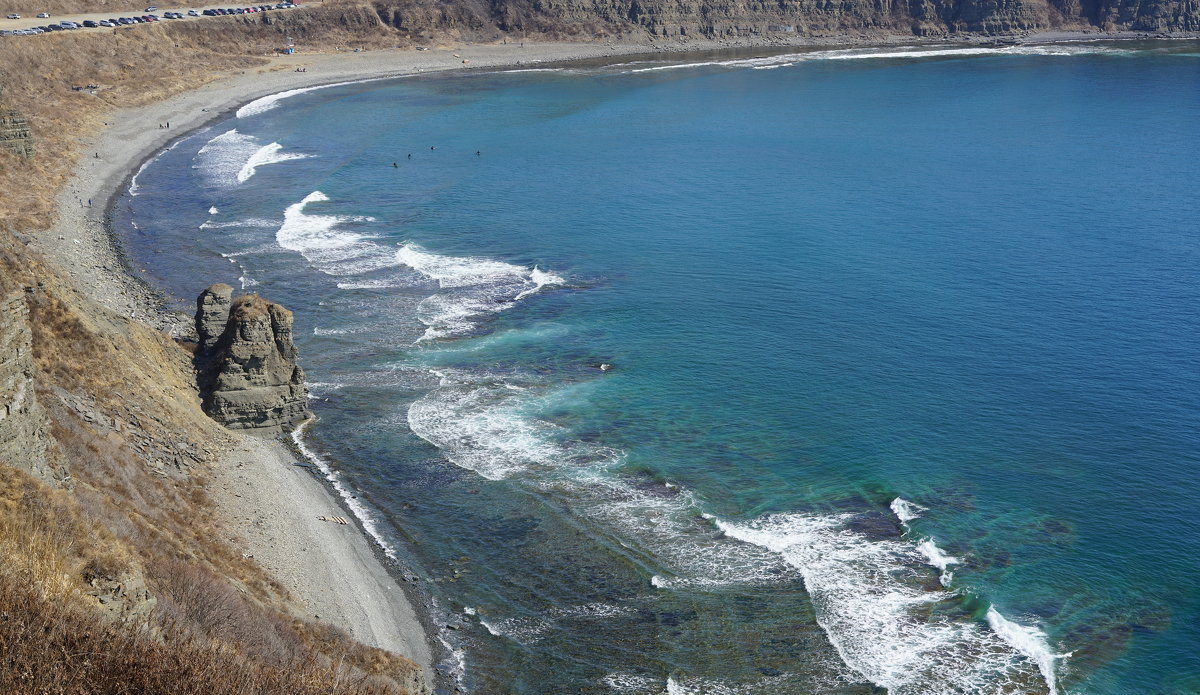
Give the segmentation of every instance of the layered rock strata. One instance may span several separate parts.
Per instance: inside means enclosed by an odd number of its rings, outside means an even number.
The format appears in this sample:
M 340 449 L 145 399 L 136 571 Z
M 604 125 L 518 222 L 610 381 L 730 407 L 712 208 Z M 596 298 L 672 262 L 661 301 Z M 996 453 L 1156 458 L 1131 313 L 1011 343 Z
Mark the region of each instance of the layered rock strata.
M 32 157 L 34 153 L 34 147 L 32 134 L 29 124 L 22 114 L 0 103 L 0 148 L 25 157 Z M 0 98 L 3 98 L 3 91 L 0 87 Z
M 486 38 L 505 34 L 579 36 L 646 33 L 658 37 L 687 38 L 767 38 L 794 35 L 810 37 L 893 36 L 952 37 L 962 35 L 1003 35 L 1052 30 L 1085 31 L 1193 32 L 1200 30 L 1200 5 L 1194 0 L 908 0 L 901 2 L 879 2 L 875 0 L 775 0 L 768 2 L 753 0 L 461 0 L 452 4 L 434 0 L 374 0 L 374 8 L 384 23 L 416 38 L 429 38 L 443 31 Z
M 23 291 L 19 290 L 0 297 L 0 462 L 21 468 L 48 482 L 53 482 L 57 477 L 47 463 L 46 453 L 49 423 L 46 413 L 39 403 L 34 390 L 34 365 L 32 355 L 32 335 L 29 323 L 29 309 Z
M 217 284 L 206 289 L 197 300 L 196 327 L 199 340 L 195 357 L 204 412 L 226 427 L 270 434 L 289 431 L 312 415 L 308 410 L 304 371 L 297 365 L 297 352 L 292 339 L 293 314 L 283 307 L 256 295 L 232 296 L 233 289 L 229 285 Z

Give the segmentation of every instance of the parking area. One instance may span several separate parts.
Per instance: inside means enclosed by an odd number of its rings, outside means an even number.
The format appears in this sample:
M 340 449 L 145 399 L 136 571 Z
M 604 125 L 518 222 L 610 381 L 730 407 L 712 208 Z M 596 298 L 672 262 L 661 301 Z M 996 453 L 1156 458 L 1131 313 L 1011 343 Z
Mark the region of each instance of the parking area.
M 129 10 L 120 14 L 106 13 L 76 13 L 52 16 L 46 13 L 40 13 L 32 17 L 6 12 L 0 22 L 0 36 L 7 38 L 31 36 L 62 31 L 93 30 L 112 30 L 163 21 L 171 22 L 234 15 L 251 14 L 286 10 L 298 7 L 301 3 L 288 1 L 262 5 L 236 6 L 210 6 L 191 8 L 160 8 L 150 5 L 141 10 Z

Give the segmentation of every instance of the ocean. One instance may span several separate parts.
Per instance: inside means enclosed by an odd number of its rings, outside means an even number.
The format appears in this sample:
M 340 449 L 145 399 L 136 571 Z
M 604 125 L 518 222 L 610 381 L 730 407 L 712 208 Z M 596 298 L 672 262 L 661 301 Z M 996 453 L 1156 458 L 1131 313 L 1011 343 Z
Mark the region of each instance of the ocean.
M 1200 280 L 1200 44 L 1180 42 L 852 49 L 634 58 L 599 64 L 404 78 L 294 91 L 256 101 L 150 159 L 114 208 L 114 224 L 135 264 L 190 314 L 196 294 L 216 281 L 261 294 L 296 311 L 296 336 L 318 420 L 294 435 L 297 445 L 321 466 L 433 613 L 444 681 L 471 693 L 1142 695 L 1200 693 Z

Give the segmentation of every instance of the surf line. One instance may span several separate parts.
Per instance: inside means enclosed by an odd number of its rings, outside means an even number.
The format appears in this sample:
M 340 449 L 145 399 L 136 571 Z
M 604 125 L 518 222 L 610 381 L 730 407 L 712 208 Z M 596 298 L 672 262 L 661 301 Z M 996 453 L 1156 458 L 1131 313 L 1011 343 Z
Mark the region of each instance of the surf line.
M 1036 664 L 1048 687 L 1050 695 L 1057 695 L 1056 667 L 1058 662 L 1071 656 L 1074 652 L 1056 653 L 1050 648 L 1047 637 L 1041 630 L 1008 619 L 990 602 L 986 615 L 989 627 L 1003 640 Z M 947 568 L 951 565 L 960 563 L 960 559 L 947 555 L 931 538 L 927 538 L 916 547 L 928 560 L 929 564 L 942 571 L 940 582 L 947 587 L 953 575 Z M 889 506 L 899 520 L 906 534 L 911 531 L 910 522 L 920 517 L 928 508 L 896 496 Z

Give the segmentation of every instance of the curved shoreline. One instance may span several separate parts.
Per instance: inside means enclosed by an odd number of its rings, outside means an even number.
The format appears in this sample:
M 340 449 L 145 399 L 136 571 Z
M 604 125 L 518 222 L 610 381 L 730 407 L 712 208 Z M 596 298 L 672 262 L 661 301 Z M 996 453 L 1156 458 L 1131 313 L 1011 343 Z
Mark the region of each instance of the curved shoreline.
M 288 590 L 302 616 L 339 626 L 361 642 L 407 656 L 423 667 L 424 683 L 413 683 L 416 692 L 458 685 L 434 668 L 435 659 L 443 658 L 430 599 L 403 580 L 400 570 L 362 525 L 371 521 L 357 518 L 327 479 L 291 464 L 301 457 L 289 443 L 230 432 L 234 442 L 209 469 L 212 496 L 225 534 L 244 554 L 252 556 Z M 140 276 L 142 272 L 124 252 L 122 240 L 112 225 L 112 210 L 137 174 L 156 157 L 191 134 L 229 117 L 249 102 L 288 91 L 462 69 L 452 51 L 347 53 L 275 58 L 265 65 L 158 102 L 108 114 L 107 129 L 84 141 L 71 179 L 56 198 L 59 218 L 50 231 L 24 236 L 27 243 L 65 270 L 79 291 L 113 311 L 174 335 L 190 334 L 192 318 L 166 308 L 173 300 Z M 647 46 L 615 46 L 599 44 L 548 44 L 470 47 L 456 50 L 473 62 L 471 67 L 500 68 L 528 63 L 590 59 L 652 51 Z M 342 515 L 356 519 L 350 526 L 325 523 L 317 516 Z
M 61 218 L 52 231 L 31 240 L 33 246 L 65 268 L 84 292 L 110 309 L 175 333 L 191 319 L 162 310 L 169 299 L 143 279 L 122 250 L 120 239 L 110 222 L 112 208 L 141 168 L 172 144 L 228 116 L 249 101 L 287 91 L 463 68 L 447 57 L 449 50 L 427 53 L 371 53 L 292 57 L 160 102 L 112 114 L 115 124 L 86 143 L 73 178 L 58 197 Z M 427 611 L 412 610 L 416 601 L 398 592 L 375 547 L 358 528 L 353 539 L 336 535 L 337 527 L 312 521 L 314 509 L 330 504 L 344 508 L 346 504 L 306 471 L 289 466 L 296 455 L 281 444 L 247 438 L 214 467 L 218 485 L 230 492 L 217 500 L 232 533 L 245 537 L 245 548 L 295 594 L 313 617 L 341 626 L 360 640 L 411 656 L 425 668 L 427 685 L 435 675 L 429 646 L 435 638 Z M 492 46 L 457 49 L 477 67 L 511 67 L 532 59 L 541 62 L 608 58 L 657 52 L 654 47 L 587 44 L 551 44 L 525 48 Z M 328 592 L 331 578 L 370 589 Z M 316 558 L 317 553 L 301 554 L 311 546 L 334 558 Z M 289 66 L 310 67 L 310 72 L 286 71 Z M 89 148 L 102 155 L 99 159 L 85 156 Z M 475 50 L 492 52 L 488 57 L 476 57 Z M 379 623 L 380 616 L 387 616 L 392 625 Z M 154 124 L 170 121 L 170 130 Z M 424 652 L 418 647 L 423 632 Z M 1098 41 L 1113 37 L 1085 37 Z M 362 554 L 365 546 L 373 562 Z

